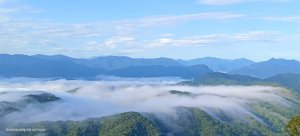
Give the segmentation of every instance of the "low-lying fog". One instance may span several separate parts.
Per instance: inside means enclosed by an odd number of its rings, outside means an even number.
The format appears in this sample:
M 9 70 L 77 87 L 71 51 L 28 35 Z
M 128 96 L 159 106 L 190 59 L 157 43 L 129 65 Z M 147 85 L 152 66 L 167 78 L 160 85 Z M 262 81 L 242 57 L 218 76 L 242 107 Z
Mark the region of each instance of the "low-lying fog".
M 0 118 L 0 121 L 31 122 L 49 120 L 53 121 L 58 120 L 81 120 L 93 117 L 100 117 L 128 111 L 161 113 L 174 114 L 174 108 L 179 106 L 192 107 L 197 107 L 213 115 L 212 109 L 218 109 L 233 117 L 242 118 L 246 115 L 254 116 L 248 106 L 253 103 L 262 102 L 268 102 L 286 106 L 290 103 L 283 97 L 286 97 L 285 89 L 265 86 L 201 86 L 197 87 L 177 85 L 170 81 L 162 82 L 142 81 L 136 80 L 124 81 L 93 81 L 71 80 L 31 80 L 21 79 L 16 80 L 0 80 L 0 101 L 16 101 L 26 94 L 39 93 L 34 91 L 43 91 L 51 93 L 63 100 L 47 103 L 40 105 L 29 105 L 19 112 L 14 112 Z M 170 89 L 190 93 L 176 94 L 170 93 Z

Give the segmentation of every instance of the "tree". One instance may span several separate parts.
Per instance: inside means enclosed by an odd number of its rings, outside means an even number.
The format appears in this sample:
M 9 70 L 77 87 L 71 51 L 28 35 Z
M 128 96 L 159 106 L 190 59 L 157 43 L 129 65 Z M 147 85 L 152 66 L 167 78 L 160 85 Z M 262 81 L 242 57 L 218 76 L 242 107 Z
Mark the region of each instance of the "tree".
M 299 136 L 300 134 L 300 115 L 297 116 L 291 119 L 288 123 L 287 127 L 289 131 L 291 136 Z

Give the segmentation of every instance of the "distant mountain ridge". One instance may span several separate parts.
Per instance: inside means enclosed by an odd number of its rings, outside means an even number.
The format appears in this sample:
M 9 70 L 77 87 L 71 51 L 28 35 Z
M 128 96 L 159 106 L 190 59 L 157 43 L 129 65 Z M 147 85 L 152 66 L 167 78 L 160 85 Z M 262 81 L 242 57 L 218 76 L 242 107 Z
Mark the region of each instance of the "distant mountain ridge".
M 220 72 L 226 72 L 253 64 L 254 62 L 250 60 L 244 58 L 236 59 L 223 59 L 211 57 L 207 57 L 189 60 L 183 60 L 179 59 L 179 60 L 168 58 L 160 57 L 162 58 L 132 58 L 125 56 L 103 56 L 86 59 L 82 59 L 82 58 L 77 59 L 62 55 L 55 55 L 51 56 L 43 55 L 37 54 L 39 55 L 32 55 L 35 57 L 51 60 L 57 60 L 72 61 L 76 63 L 80 64 L 93 68 L 100 68 L 110 70 L 120 69 L 129 67 L 142 66 L 153 66 L 157 65 L 166 66 L 185 66 L 200 65 L 205 65 L 212 69 L 212 70 Z
M 254 62 L 245 58 L 229 60 L 231 59 L 223 59 L 211 57 L 200 58 L 191 60 L 179 60 L 168 58 L 153 58 L 149 59 L 145 58 L 132 58 L 124 56 L 105 56 L 92 58 L 88 59 L 84 58 L 74 58 L 62 55 L 55 55 L 49 56 L 40 54 L 31 56 L 25 55 L 16 55 L 0 54 L 0 77 L 22 77 L 45 78 L 61 77 L 62 78 L 88 78 L 95 77 L 98 75 L 105 75 L 127 77 L 150 77 L 175 76 L 185 78 L 194 78 L 207 73 L 214 72 L 219 72 L 240 75 L 252 76 L 263 79 L 266 78 L 281 74 L 289 73 L 300 74 L 300 62 L 295 60 L 273 59 L 261 62 Z
M 228 73 L 236 74 L 252 76 L 260 78 L 266 78 L 280 74 L 291 73 L 296 73 L 296 74 L 300 73 L 300 62 L 295 60 L 277 59 L 271 58 L 273 59 L 271 59 L 267 61 L 256 63 L 253 64 L 242 68 L 231 71 Z
M 99 75 L 115 76 L 128 77 L 162 77 L 160 76 L 172 77 L 193 78 L 212 71 L 211 69 L 204 65 L 190 66 L 185 66 L 179 63 L 174 60 L 166 58 L 148 59 L 137 59 L 126 57 L 120 57 L 112 56 L 99 58 L 89 59 L 77 59 L 61 55 L 48 56 L 44 55 L 35 55 L 31 56 L 23 55 L 12 55 L 2 54 L 0 57 L 0 76 L 5 77 L 22 77 L 45 78 L 64 78 L 71 79 L 82 78 L 89 79 L 97 77 Z
M 137 58 L 133 58 L 122 56 L 108 56 L 104 57 L 98 57 L 90 59 L 81 59 L 78 61 L 77 62 L 84 65 L 95 68 L 102 68 L 111 70 L 112 69 L 119 69 L 128 67 L 139 66 L 151 66 L 155 65 L 168 66 L 183 66 L 183 65 L 172 59 L 166 58 L 157 58 L 151 59 Z
M 212 57 L 203 57 L 205 58 L 201 58 L 189 60 L 180 60 L 178 61 L 186 65 L 196 65 L 201 64 L 205 65 L 209 67 L 213 70 L 219 72 L 228 72 L 232 70 L 233 70 L 247 66 L 256 63 L 252 61 L 244 58 L 236 59 L 223 59 Z
M 84 65 L 88 67 L 95 68 L 99 68 L 109 70 L 121 69 L 123 68 L 137 66 L 151 66 L 155 65 L 168 66 L 184 66 L 184 65 L 172 59 L 168 58 L 155 58 L 151 59 L 139 58 L 132 58 L 124 56 L 106 56 L 96 57 L 88 59 L 77 59 L 62 55 L 55 55 L 51 56 L 43 55 L 34 55 L 34 57 L 51 60 L 56 60 L 71 61 L 75 63 Z
M 98 69 L 98 70 L 87 67 L 83 65 L 77 64 L 70 61 L 52 60 L 48 60 L 36 57 L 29 56 L 23 55 L 9 55 L 3 54 L 1 55 L 0 56 L 0 76 L 7 77 L 31 77 L 35 78 L 46 77 L 44 78 L 57 77 L 71 78 L 82 77 L 88 77 L 96 74 L 100 74 L 105 70 Z

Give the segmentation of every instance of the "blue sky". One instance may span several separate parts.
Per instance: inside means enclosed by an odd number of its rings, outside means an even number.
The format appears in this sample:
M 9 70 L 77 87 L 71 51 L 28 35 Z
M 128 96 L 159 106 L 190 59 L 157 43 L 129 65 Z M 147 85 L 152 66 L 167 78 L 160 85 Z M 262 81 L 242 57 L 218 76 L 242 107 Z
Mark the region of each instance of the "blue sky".
M 300 1 L 296 0 L 75 0 L 43 0 L 0 0 L 0 53 L 17 54 L 46 54 L 50 55 L 57 54 L 62 54 L 74 57 L 87 57 L 109 55 L 117 55 L 152 58 L 157 57 L 165 57 L 185 59 L 189 59 L 210 56 L 224 58 L 247 58 L 258 61 L 273 58 L 300 59 L 299 50 L 300 52 L 300 9 L 298 8 Z

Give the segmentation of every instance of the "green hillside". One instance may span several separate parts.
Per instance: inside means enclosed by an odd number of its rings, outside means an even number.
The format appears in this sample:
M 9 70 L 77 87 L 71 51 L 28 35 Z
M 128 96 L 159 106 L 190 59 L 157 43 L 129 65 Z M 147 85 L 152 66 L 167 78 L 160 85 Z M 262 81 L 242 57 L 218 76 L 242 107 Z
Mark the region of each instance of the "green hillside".
M 300 92 L 300 74 L 292 74 L 288 73 L 290 74 L 282 74 L 278 75 L 265 79 L 265 81 L 270 82 L 276 83 L 282 86 L 286 87 L 290 89 L 295 90 Z
M 146 118 L 139 113 L 133 112 L 129 112 L 127 113 L 123 113 L 116 116 L 105 118 L 104 118 L 103 122 L 100 127 L 100 135 L 103 136 L 129 136 L 159 136 L 159 132 L 157 128 Z
M 291 136 L 299 136 L 300 134 L 300 115 L 293 117 L 288 123 L 287 127 L 289 131 Z
M 16 136 L 22 135 L 23 136 L 41 136 L 39 135 L 48 136 L 158 136 L 160 135 L 158 130 L 147 118 L 143 117 L 140 113 L 132 112 L 127 112 L 125 113 L 117 114 L 117 115 L 100 118 L 95 118 L 89 119 L 82 121 L 62 121 L 52 122 L 46 121 L 37 123 L 29 124 L 22 124 L 17 127 L 22 128 L 37 128 L 46 130 L 47 131 L 35 132 L 16 132 L 8 133 L 9 135 Z
M 215 72 L 213 73 L 209 73 L 190 81 L 185 81 L 178 84 L 185 85 L 191 85 L 195 86 L 204 85 L 261 85 L 278 86 L 285 87 L 285 88 L 300 92 L 300 74 L 289 74 L 291 73 L 277 75 L 269 78 L 263 79 L 261 79 L 249 76 L 238 75 L 234 75 L 222 73 Z
M 215 118 L 204 111 L 197 108 L 180 107 L 176 108 L 176 116 L 169 114 L 161 115 L 163 114 L 145 113 L 141 114 L 136 112 L 128 112 L 106 117 L 89 119 L 82 121 L 63 121 L 51 122 L 47 121 L 30 124 L 23 124 L 17 127 L 32 128 L 37 128 L 44 129 L 47 131 L 39 132 L 21 132 L 7 133 L 13 136 L 21 135 L 26 136 L 42 135 L 45 136 L 166 136 L 170 135 L 179 136 L 214 136 L 218 135 L 223 136 L 248 136 L 265 135 L 270 136 L 279 135 L 285 136 L 289 134 L 285 128 L 287 119 L 284 116 L 291 116 L 294 112 L 287 113 L 286 111 L 292 109 L 287 107 L 279 108 L 275 106 L 262 103 L 258 105 L 252 105 L 252 108 L 256 110 L 255 114 L 262 119 L 263 122 L 257 120 L 250 116 L 247 117 L 246 120 L 238 120 L 225 115 L 220 111 Z M 284 118 L 278 118 L 278 115 L 274 114 L 270 114 L 270 111 L 279 113 Z
M 299 92 L 300 90 L 299 82 L 300 80 L 300 74 L 283 74 L 272 77 L 265 79 L 261 79 L 255 78 L 248 76 L 234 75 L 230 75 L 222 73 L 212 73 L 202 76 L 194 80 L 182 82 L 179 84 L 196 86 L 205 85 L 262 85 L 275 86 L 287 88 L 284 93 L 283 98 L 289 101 L 293 105 L 292 107 L 286 106 L 279 106 L 274 103 L 257 102 L 248 106 L 253 110 L 253 114 L 260 118 L 264 123 L 260 122 L 250 117 L 248 119 L 247 129 L 254 129 L 250 132 L 259 132 L 259 135 L 289 135 L 285 125 L 287 124 L 288 120 L 300 112 L 300 102 L 299 104 L 300 96 Z M 291 124 L 299 124 L 299 117 L 295 117 L 290 121 L 288 126 L 293 133 L 295 133 L 297 127 Z M 237 126 L 234 128 L 240 128 L 240 122 L 236 120 L 232 120 L 234 121 L 229 123 Z M 219 114 L 222 115 L 222 113 Z

